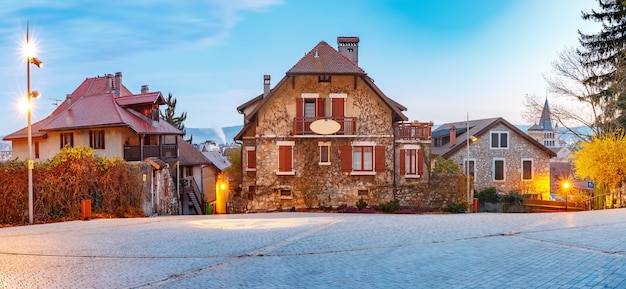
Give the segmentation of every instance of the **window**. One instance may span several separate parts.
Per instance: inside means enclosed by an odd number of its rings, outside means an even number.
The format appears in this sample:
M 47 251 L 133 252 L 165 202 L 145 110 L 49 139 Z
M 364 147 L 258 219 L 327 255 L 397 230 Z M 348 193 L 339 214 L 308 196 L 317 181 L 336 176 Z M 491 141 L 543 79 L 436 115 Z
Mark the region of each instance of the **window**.
M 60 136 L 60 147 L 61 149 L 65 147 L 66 146 L 73 147 L 73 133 L 61 133 Z
M 464 174 L 466 173 L 473 178 L 474 180 L 476 176 L 475 173 L 475 160 L 471 159 L 470 158 L 469 163 L 468 165 L 468 160 L 466 159 L 464 164 L 464 168 L 463 172 Z M 469 168 L 469 172 L 467 172 L 467 168 Z
M 39 142 L 34 142 L 35 158 L 35 159 L 39 159 L 40 157 L 40 153 Z
M 341 163 L 342 172 L 351 172 L 356 175 L 361 174 L 369 175 L 378 172 L 383 172 L 386 170 L 385 147 L 383 146 L 375 146 L 369 142 L 356 142 L 351 146 L 343 146 L 341 152 Z
M 493 164 L 493 180 L 496 181 L 504 181 L 505 179 L 505 160 L 501 159 L 494 159 Z
M 319 149 L 319 153 L 320 157 L 319 161 L 319 165 L 329 165 L 330 163 L 330 142 L 320 142 L 318 143 Z
M 361 198 L 367 199 L 369 196 L 369 190 L 365 189 L 361 189 L 357 190 L 358 197 Z
M 400 174 L 409 177 L 420 177 L 423 173 L 423 163 L 422 150 L 418 146 L 412 145 L 408 145 L 403 148 L 405 149 L 400 149 Z
M 255 147 L 253 147 L 249 146 L 245 148 L 246 154 L 246 171 L 255 171 L 256 169 L 256 154 Z
M 522 180 L 532 180 L 533 177 L 532 172 L 532 167 L 533 167 L 532 163 L 532 159 L 522 159 Z
M 373 147 L 363 147 L 359 146 L 357 147 L 353 147 L 352 151 L 353 155 L 352 160 L 352 167 L 353 171 L 373 171 Z
M 293 150 L 294 142 L 290 141 L 279 141 L 278 144 L 278 175 L 294 175 L 295 173 L 293 167 Z
M 279 190 L 280 198 L 283 199 L 291 199 L 293 198 L 292 193 L 293 192 L 289 189 L 281 189 Z
M 105 149 L 105 137 L 104 130 L 97 130 L 95 131 L 90 131 L 89 133 L 90 141 L 90 147 L 94 149 Z
M 319 82 L 330 82 L 331 80 L 331 76 L 329 75 L 319 75 Z
M 248 194 L 247 196 L 248 200 L 253 200 L 254 198 L 255 193 L 256 191 L 256 187 L 254 186 L 248 186 Z
M 491 132 L 491 148 L 508 148 L 508 132 Z
M 315 117 L 316 115 L 315 111 L 316 107 L 316 99 L 304 99 L 304 117 Z

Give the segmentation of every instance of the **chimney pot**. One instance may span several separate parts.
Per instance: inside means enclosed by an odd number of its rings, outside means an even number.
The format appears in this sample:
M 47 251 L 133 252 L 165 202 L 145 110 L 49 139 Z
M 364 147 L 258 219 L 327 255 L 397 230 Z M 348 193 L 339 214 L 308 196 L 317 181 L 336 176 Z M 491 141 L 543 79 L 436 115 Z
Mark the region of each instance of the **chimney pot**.
M 149 88 L 148 85 L 142 85 L 141 88 L 141 94 L 144 94 L 149 92 Z

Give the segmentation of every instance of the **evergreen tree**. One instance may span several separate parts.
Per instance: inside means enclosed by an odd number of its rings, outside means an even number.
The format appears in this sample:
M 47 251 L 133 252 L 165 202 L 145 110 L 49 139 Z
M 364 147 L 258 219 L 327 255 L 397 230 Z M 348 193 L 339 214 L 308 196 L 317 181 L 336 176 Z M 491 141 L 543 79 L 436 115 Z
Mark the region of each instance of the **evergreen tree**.
M 598 93 L 588 96 L 604 104 L 604 116 L 601 121 L 611 124 L 611 128 L 626 127 L 626 56 L 626 2 L 621 0 L 598 0 L 601 11 L 593 10 L 589 13 L 583 12 L 581 17 L 585 20 L 591 20 L 602 24 L 602 29 L 596 34 L 585 34 L 579 31 L 579 40 L 582 48 L 577 51 L 586 60 L 585 65 L 589 67 L 600 68 L 599 73 L 590 76 L 585 80 L 588 84 L 598 87 Z
M 180 130 L 186 135 L 186 131 L 185 127 L 184 122 L 187 116 L 186 112 L 181 112 L 180 116 L 176 116 L 175 110 L 177 102 L 177 99 L 173 97 L 170 92 L 166 100 L 167 107 L 164 112 L 160 110 L 160 117 Z M 192 144 L 192 136 L 191 135 L 189 139 L 185 141 Z

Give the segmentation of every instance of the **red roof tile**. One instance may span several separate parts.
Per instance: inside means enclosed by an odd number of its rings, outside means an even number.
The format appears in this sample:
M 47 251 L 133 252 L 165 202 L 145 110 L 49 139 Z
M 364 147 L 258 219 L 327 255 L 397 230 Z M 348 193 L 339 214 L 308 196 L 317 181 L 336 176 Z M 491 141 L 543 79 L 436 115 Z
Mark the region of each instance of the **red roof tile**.
M 363 70 L 350 60 L 332 47 L 324 41 L 322 41 L 294 65 L 287 73 L 287 75 L 294 74 L 333 74 L 366 75 L 365 71 Z

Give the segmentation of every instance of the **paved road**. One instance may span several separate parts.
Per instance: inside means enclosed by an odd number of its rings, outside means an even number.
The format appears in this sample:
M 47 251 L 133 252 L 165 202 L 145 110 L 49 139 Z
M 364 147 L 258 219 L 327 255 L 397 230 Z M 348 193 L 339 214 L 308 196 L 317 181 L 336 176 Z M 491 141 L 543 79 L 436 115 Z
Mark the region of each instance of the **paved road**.
M 523 214 L 379 215 L 295 213 L 161 217 L 130 219 L 103 219 L 7 228 L 0 229 L 0 288 L 626 288 L 626 209 L 569 213 Z

